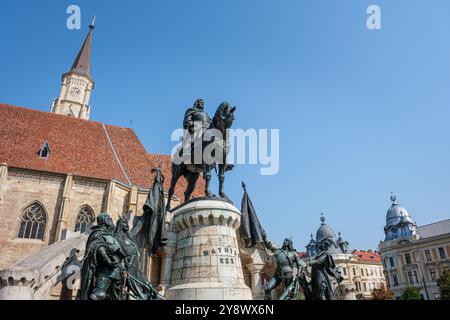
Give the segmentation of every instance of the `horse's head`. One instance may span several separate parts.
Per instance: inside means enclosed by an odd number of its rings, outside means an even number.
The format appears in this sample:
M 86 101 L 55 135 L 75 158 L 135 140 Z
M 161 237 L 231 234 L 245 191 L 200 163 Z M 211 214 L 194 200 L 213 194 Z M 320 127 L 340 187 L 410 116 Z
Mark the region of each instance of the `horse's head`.
M 235 118 L 234 117 L 234 113 L 236 109 L 236 107 L 231 107 L 231 106 L 227 101 L 223 101 L 219 106 L 214 116 L 213 121 L 214 127 L 222 131 L 224 131 L 227 129 L 231 128 L 233 122 Z

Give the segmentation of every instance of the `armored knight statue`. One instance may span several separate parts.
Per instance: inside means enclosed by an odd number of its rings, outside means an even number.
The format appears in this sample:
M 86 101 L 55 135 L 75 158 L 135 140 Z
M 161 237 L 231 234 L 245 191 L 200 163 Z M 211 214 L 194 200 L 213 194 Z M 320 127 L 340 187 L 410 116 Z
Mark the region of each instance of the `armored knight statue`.
M 121 277 L 121 270 L 120 265 L 121 261 L 124 256 L 119 243 L 113 236 L 114 225 L 110 216 L 106 213 L 100 213 L 97 218 L 97 225 L 92 227 L 92 231 L 87 241 L 81 274 L 81 284 L 77 299 L 84 300 L 101 300 L 118 298 L 119 291 L 118 290 Z
M 125 272 L 121 283 L 122 291 L 126 291 L 126 299 L 131 297 L 135 300 L 163 300 L 163 297 L 158 294 L 158 293 L 140 270 L 139 267 L 141 252 L 140 248 L 135 238 L 141 230 L 141 226 L 135 226 L 130 232 L 128 220 L 124 217 L 121 217 L 117 222 L 116 229 L 114 236 L 120 244 L 124 258 L 123 257 L 121 266 Z
M 280 300 L 295 300 L 298 290 L 301 289 L 305 295 L 305 299 L 309 299 L 310 295 L 310 290 L 305 276 L 306 274 L 306 265 L 299 257 L 295 249 L 294 249 L 292 240 L 287 238 L 285 239 L 281 248 L 280 248 L 271 241 L 264 238 L 264 242 L 267 249 L 274 253 L 276 261 L 276 270 L 274 275 L 268 282 L 264 289 L 265 293 L 265 299 L 267 300 L 271 299 L 272 293 L 275 288 L 282 283 L 284 287 L 284 290 L 280 297 Z
M 342 282 L 343 278 L 335 265 L 332 255 L 328 252 L 331 245 L 337 246 L 331 237 L 324 237 L 318 244 L 319 254 L 314 257 L 308 264 L 311 268 L 311 278 L 312 300 L 333 300 L 335 296 L 333 286 L 332 279 L 334 278 L 338 284 Z
M 194 103 L 192 107 L 186 110 L 183 122 L 183 128 L 193 134 L 195 130 L 194 127 L 196 124 L 200 124 L 200 127 L 204 129 L 208 129 L 212 122 L 208 114 L 204 109 L 204 103 L 203 99 L 197 99 Z
M 210 189 L 211 170 L 218 167 L 219 187 L 219 197 L 228 199 L 224 191 L 224 185 L 225 173 L 233 168 L 233 165 L 225 163 L 231 146 L 227 140 L 227 130 L 231 127 L 234 120 L 234 112 L 237 108 L 232 106 L 226 101 L 222 102 L 217 109 L 212 120 L 204 109 L 204 101 L 198 98 L 194 103 L 192 107 L 188 108 L 184 115 L 183 122 L 184 133 L 182 146 L 178 149 L 173 157 L 172 168 L 172 177 L 169 190 L 166 210 L 169 211 L 176 184 L 181 176 L 184 176 L 187 182 L 187 186 L 184 195 L 184 200 L 188 202 L 194 190 L 201 173 L 205 181 L 205 197 L 212 197 L 213 195 Z
M 93 227 L 87 242 L 81 275 L 81 287 L 78 293 L 77 299 L 84 300 L 120 300 L 124 299 L 145 300 L 163 299 L 157 292 L 139 269 L 141 252 L 154 253 L 166 244 L 165 237 L 165 209 L 163 189 L 163 177 L 160 168 L 153 169 L 152 172 L 156 172 L 154 182 L 144 206 L 144 212 L 142 216 L 136 218 L 133 228 L 129 230 L 128 220 L 124 217 L 119 218 L 114 232 L 114 225 L 110 216 L 102 212 L 97 218 L 97 225 Z

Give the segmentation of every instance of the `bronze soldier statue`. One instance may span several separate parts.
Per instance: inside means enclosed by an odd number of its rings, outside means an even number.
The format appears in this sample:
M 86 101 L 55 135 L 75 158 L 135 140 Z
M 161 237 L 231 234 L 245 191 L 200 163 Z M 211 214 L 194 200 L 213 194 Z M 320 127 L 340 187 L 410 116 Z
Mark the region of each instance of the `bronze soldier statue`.
M 305 277 L 306 265 L 298 256 L 297 252 L 293 247 L 293 243 L 291 239 L 286 238 L 283 243 L 282 247 L 280 248 L 270 241 L 265 238 L 264 239 L 265 246 L 274 253 L 277 266 L 274 276 L 270 279 L 264 289 L 265 291 L 265 299 L 267 300 L 271 299 L 272 291 L 281 283 L 284 285 L 284 290 L 280 297 L 280 300 L 294 300 L 300 287 L 308 300 L 310 294 L 310 290 Z M 294 269 L 298 270 L 296 274 L 294 274 Z
M 343 278 L 337 269 L 332 255 L 328 252 L 331 245 L 336 245 L 331 237 L 325 237 L 318 243 L 318 247 L 321 252 L 313 258 L 308 264 L 311 268 L 311 280 L 312 296 L 313 300 L 333 300 L 335 297 L 332 281 L 330 277 L 335 279 L 339 285 Z
M 197 181 L 202 173 L 205 181 L 205 197 L 212 197 L 213 195 L 210 189 L 211 170 L 218 167 L 219 187 L 219 196 L 223 198 L 228 199 L 224 191 L 224 186 L 225 172 L 232 170 L 234 166 L 226 163 L 227 158 L 230 148 L 230 144 L 227 140 L 227 130 L 230 129 L 234 120 L 234 113 L 237 107 L 233 107 L 226 101 L 222 102 L 217 109 L 212 120 L 204 109 L 204 101 L 198 98 L 194 103 L 192 107 L 188 108 L 183 119 L 183 127 L 185 130 L 182 147 L 177 150 L 175 157 L 178 161 L 173 161 L 172 166 L 172 176 L 169 190 L 166 210 L 170 212 L 171 200 L 174 193 L 175 187 L 180 177 L 184 176 L 187 182 L 187 186 L 184 195 L 184 201 L 188 201 L 193 193 Z M 207 153 L 208 161 L 203 153 L 207 147 L 211 154 Z
M 199 123 L 202 129 L 207 129 L 211 126 L 212 121 L 208 114 L 204 109 L 204 103 L 203 99 L 197 99 L 194 103 L 192 107 L 187 109 L 183 121 L 183 128 L 189 131 L 189 133 L 193 134 L 195 129 L 194 126 Z
M 136 217 L 133 229 L 129 230 L 128 220 L 122 216 L 118 221 L 114 232 L 114 225 L 110 216 L 106 213 L 101 213 L 97 218 L 97 225 L 93 227 L 87 242 L 81 275 L 81 287 L 78 293 L 77 299 L 84 300 L 117 300 L 128 299 L 145 300 L 162 299 L 139 269 L 141 253 L 153 254 L 166 244 L 165 229 L 166 224 L 163 185 L 163 178 L 160 163 L 160 167 L 153 170 L 156 174 L 146 202 L 143 208 L 144 212 L 142 216 Z
M 140 248 L 135 238 L 141 230 L 141 226 L 135 226 L 130 232 L 128 221 L 125 217 L 121 217 L 117 222 L 116 230 L 114 235 L 120 244 L 124 255 L 121 266 L 123 268 L 124 272 L 121 284 L 121 292 L 126 291 L 126 299 L 132 298 L 135 300 L 163 300 L 163 298 L 153 287 L 139 268 L 140 258 Z
M 121 261 L 124 256 L 119 243 L 113 236 L 113 231 L 114 225 L 110 216 L 106 213 L 100 213 L 97 218 L 97 225 L 92 227 L 92 231 L 87 241 L 81 274 L 81 285 L 77 298 L 83 300 L 99 300 L 112 299 L 118 295 L 117 287 L 121 279 L 121 270 L 120 265 Z

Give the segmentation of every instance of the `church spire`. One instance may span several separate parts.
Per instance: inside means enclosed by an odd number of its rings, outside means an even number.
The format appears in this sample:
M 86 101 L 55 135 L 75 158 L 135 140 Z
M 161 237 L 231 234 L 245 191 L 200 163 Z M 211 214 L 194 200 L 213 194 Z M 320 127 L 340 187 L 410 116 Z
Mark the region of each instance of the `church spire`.
M 59 96 L 53 103 L 51 110 L 51 112 L 65 115 L 87 120 L 90 118 L 90 106 L 89 104 L 91 93 L 94 87 L 94 82 L 90 74 L 91 64 L 91 55 L 92 35 L 94 28 L 95 16 L 94 16 L 87 35 L 75 59 L 70 71 L 66 72 L 62 77 L 62 82 Z
M 95 22 L 95 16 L 94 16 L 90 25 L 89 28 L 90 29 L 79 51 L 78 55 L 77 55 L 70 70 L 81 74 L 90 77 L 91 59 L 91 53 L 92 35 L 95 28 L 94 24 Z

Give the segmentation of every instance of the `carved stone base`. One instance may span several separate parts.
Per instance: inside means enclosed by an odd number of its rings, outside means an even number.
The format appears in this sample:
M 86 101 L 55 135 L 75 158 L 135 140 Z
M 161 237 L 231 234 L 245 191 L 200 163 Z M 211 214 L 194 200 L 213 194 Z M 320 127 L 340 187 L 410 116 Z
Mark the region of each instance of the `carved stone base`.
M 172 266 L 171 286 L 166 290 L 166 298 L 178 300 L 211 300 L 252 299 L 251 290 L 245 285 L 244 280 L 236 235 L 236 231 L 240 224 L 240 211 L 228 202 L 218 199 L 196 199 L 177 208 L 173 213 L 173 221 L 177 234 L 177 244 Z

